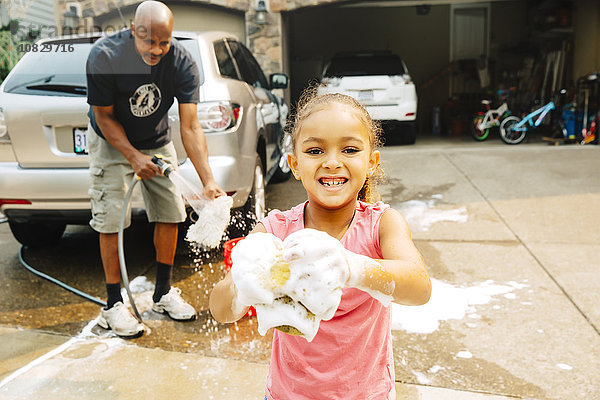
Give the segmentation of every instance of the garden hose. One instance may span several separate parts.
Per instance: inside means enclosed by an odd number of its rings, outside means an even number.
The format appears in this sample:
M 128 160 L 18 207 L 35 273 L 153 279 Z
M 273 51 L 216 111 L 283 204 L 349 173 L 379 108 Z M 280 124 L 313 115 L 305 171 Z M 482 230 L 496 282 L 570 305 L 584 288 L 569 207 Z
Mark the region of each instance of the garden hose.
M 19 260 L 22 266 L 34 274 L 47 280 L 63 288 L 88 300 L 104 307 L 107 305 L 104 301 L 70 286 L 59 280 L 40 271 L 35 269 L 24 260 L 23 253 L 23 249 L 27 246 L 22 246 L 19 251 Z
M 142 178 L 134 174 L 130 185 L 124 199 L 123 208 L 119 224 L 118 235 L 118 251 L 120 268 L 122 281 L 127 293 L 132 308 L 138 321 L 142 322 L 141 316 L 135 304 L 130 288 L 124 253 L 123 238 L 124 225 L 125 217 L 130 208 L 131 198 L 133 190 L 136 185 Z M 22 246 L 19 251 L 19 260 L 22 266 L 34 274 L 47 280 L 67 290 L 101 306 L 106 307 L 106 302 L 70 286 L 57 279 L 37 270 L 24 261 L 23 250 L 25 246 Z M 167 177 L 173 171 L 173 167 L 169 164 L 162 160 L 162 156 L 157 154 L 152 158 L 152 162 L 156 164 L 160 169 L 162 174 Z
M 140 323 L 143 322 L 140 314 L 137 308 L 130 288 L 125 258 L 123 242 L 125 217 L 129 211 L 131 203 L 131 198 L 133 190 L 136 185 L 141 179 L 135 173 L 124 199 L 118 232 L 118 252 L 121 275 L 123 285 L 125 288 L 132 308 L 136 317 Z M 173 167 L 162 159 L 162 155 L 157 154 L 152 158 L 152 162 L 160 168 L 162 175 L 167 176 L 173 171 Z
M 118 252 L 119 260 L 122 282 L 126 290 L 130 303 L 136 318 L 141 324 L 142 318 L 136 306 L 130 289 L 128 275 L 126 267 L 125 257 L 123 243 L 124 223 L 126 215 L 130 208 L 131 196 L 134 188 L 141 178 L 134 174 L 124 199 L 123 208 L 120 219 L 118 233 Z

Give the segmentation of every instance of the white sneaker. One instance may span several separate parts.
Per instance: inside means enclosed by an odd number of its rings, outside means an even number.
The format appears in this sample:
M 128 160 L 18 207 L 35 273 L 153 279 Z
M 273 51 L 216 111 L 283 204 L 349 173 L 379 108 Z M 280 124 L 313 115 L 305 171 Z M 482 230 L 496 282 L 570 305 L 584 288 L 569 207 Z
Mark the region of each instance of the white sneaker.
M 196 312 L 193 307 L 182 299 L 180 289 L 175 287 L 171 287 L 170 291 L 166 294 L 162 296 L 158 302 L 153 302 L 152 310 L 161 313 L 167 313 L 168 316 L 175 320 L 182 321 L 194 320 L 196 317 Z
M 144 330 L 143 325 L 139 322 L 122 302 L 117 302 L 109 310 L 102 309 L 101 314 L 98 319 L 98 324 L 105 329 L 110 329 L 119 336 L 124 337 L 138 337 L 142 335 Z

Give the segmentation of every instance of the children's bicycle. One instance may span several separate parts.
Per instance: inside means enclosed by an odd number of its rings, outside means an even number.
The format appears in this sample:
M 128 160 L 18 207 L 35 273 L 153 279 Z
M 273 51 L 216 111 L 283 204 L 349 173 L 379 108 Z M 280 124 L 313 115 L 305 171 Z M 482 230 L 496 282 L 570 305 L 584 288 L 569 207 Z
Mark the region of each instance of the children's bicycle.
M 589 129 L 586 127 L 583 128 L 581 132 L 581 139 L 579 143 L 582 145 L 589 144 L 598 144 L 598 125 L 600 117 L 599 113 L 596 113 L 589 121 L 589 125 L 590 125 Z
M 507 102 L 510 92 L 516 88 L 511 87 L 510 89 L 498 90 L 496 95 L 504 102 L 496 109 L 490 109 L 491 100 L 483 100 L 480 102 L 486 106 L 486 112 L 478 112 L 472 122 L 472 134 L 475 140 L 481 141 L 486 140 L 489 135 L 490 129 L 493 128 L 498 127 L 503 119 L 511 115 Z
M 503 142 L 507 144 L 519 144 L 524 140 L 529 129 L 533 129 L 537 128 L 551 111 L 556 109 L 554 101 L 550 101 L 550 102 L 526 115 L 523 119 L 513 115 L 506 118 L 500 123 L 500 136 Z M 559 130 L 562 133 L 563 137 L 567 137 L 567 131 L 561 118 L 555 118 L 555 129 Z

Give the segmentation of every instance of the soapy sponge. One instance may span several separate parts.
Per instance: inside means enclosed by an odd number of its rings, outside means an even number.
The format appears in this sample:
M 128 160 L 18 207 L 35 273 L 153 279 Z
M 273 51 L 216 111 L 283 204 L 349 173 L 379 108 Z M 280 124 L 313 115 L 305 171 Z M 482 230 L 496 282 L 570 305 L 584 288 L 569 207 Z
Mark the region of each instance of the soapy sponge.
M 265 233 L 255 233 L 238 242 L 231 252 L 232 266 L 231 273 L 237 292 L 237 304 L 245 306 L 254 306 L 257 312 L 259 332 L 262 336 L 272 327 L 287 333 L 302 336 L 311 342 L 317 332 L 321 320 L 327 320 L 332 318 L 340 303 L 344 283 L 348 277 L 347 266 L 343 248 L 337 240 L 323 232 L 306 229 L 289 235 L 284 242 L 273 235 Z M 332 247 L 336 247 L 336 251 L 331 251 Z

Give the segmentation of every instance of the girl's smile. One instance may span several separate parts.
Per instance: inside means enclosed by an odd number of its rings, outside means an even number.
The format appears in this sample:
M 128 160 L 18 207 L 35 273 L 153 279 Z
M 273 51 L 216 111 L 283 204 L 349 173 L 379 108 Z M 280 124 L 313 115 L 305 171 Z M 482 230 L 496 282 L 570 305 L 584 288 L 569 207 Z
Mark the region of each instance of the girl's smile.
M 339 187 L 348 182 L 348 179 L 344 177 L 324 177 L 319 179 L 319 182 L 323 185 L 327 187 L 332 187 L 334 188 Z
M 294 154 L 288 155 L 288 161 L 296 177 L 301 179 L 311 203 L 329 209 L 341 208 L 347 205 L 354 207 L 357 196 L 369 174 L 379 163 L 379 152 L 373 150 L 369 130 L 354 111 L 334 103 L 314 112 L 303 121 L 297 136 Z

